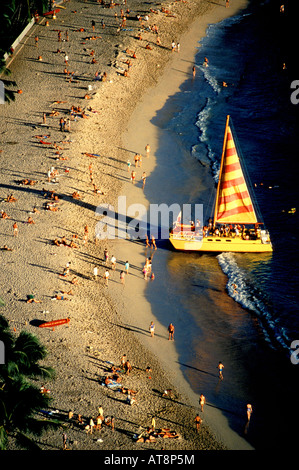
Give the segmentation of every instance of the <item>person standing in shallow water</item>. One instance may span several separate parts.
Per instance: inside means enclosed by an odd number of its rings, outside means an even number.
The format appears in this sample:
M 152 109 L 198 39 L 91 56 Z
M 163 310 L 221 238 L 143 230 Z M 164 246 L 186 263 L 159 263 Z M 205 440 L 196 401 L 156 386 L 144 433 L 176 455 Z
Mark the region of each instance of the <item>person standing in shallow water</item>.
M 247 404 L 247 423 L 249 423 L 251 418 L 252 410 L 253 412 L 252 406 L 251 404 Z
M 249 425 L 250 423 L 251 416 L 253 411 L 252 405 L 251 404 L 247 404 L 246 407 L 247 421 L 245 425 L 244 433 L 247 434 Z
M 157 248 L 155 238 L 153 235 L 151 238 L 151 249 L 156 250 L 157 250 Z
M 142 189 L 144 189 L 146 181 L 146 174 L 147 173 L 143 172 L 142 177 Z
M 219 371 L 219 379 L 222 380 L 223 380 L 223 369 L 224 367 L 221 361 L 219 361 L 218 367 L 217 367 Z

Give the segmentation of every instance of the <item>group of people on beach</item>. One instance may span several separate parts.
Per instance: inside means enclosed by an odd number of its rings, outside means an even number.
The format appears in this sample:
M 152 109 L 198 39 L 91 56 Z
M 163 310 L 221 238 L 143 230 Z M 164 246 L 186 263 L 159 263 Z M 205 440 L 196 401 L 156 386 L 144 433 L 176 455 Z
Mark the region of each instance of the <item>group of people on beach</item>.
M 117 263 L 116 256 L 112 255 L 109 261 L 109 255 L 108 250 L 106 247 L 104 250 L 104 255 L 103 260 L 104 264 L 106 267 L 105 271 L 103 275 L 103 278 L 105 282 L 105 286 L 108 287 L 108 285 L 110 277 L 110 273 L 109 269 L 112 271 L 116 271 L 116 267 Z M 124 268 L 120 270 L 120 281 L 122 285 L 125 285 L 125 279 L 126 277 L 129 273 L 130 264 L 128 260 L 126 260 L 124 264 Z M 95 281 L 98 277 L 99 271 L 98 266 L 94 266 L 93 272 Z
M 246 434 L 247 432 L 253 410 L 252 404 L 248 403 L 246 406 L 246 414 L 247 420 L 245 426 L 244 433 Z M 223 374 L 224 365 L 223 365 L 222 361 L 219 361 L 218 365 L 217 365 L 219 381 L 221 381 L 224 379 Z M 206 404 L 206 397 L 201 392 L 199 399 L 199 403 L 201 412 L 203 413 L 204 409 L 204 405 Z M 197 431 L 202 421 L 198 414 L 195 419 L 196 427 Z
M 140 168 L 142 167 L 142 155 L 138 153 L 135 153 L 134 160 L 135 168 L 131 172 L 131 167 L 132 163 L 131 163 L 130 159 L 128 159 L 126 164 L 128 173 L 130 174 L 130 180 L 134 185 L 136 182 L 136 168 Z M 146 188 L 145 187 L 147 175 L 145 171 L 143 171 L 141 177 L 142 185 L 142 189 Z M 145 149 L 146 157 L 149 158 L 150 154 L 150 145 L 146 143 Z
M 76 414 L 71 410 L 68 411 L 66 419 L 66 422 L 71 425 L 77 427 L 85 432 L 92 435 L 96 431 L 100 431 L 104 426 L 110 428 L 113 432 L 115 428 L 115 420 L 113 415 L 104 416 L 104 413 L 102 405 L 99 405 L 97 409 L 96 417 L 92 416 L 88 417 L 82 416 L 81 412 Z M 70 450 L 70 441 L 65 430 L 62 434 L 63 446 L 63 450 Z

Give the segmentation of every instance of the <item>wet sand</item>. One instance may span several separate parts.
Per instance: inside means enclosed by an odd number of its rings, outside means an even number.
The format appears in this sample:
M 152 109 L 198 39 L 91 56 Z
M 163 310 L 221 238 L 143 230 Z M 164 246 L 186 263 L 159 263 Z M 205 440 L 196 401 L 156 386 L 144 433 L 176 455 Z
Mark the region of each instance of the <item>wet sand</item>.
M 184 80 L 192 80 L 192 67 L 198 46 L 198 38 L 204 36 L 207 24 L 224 19 L 223 10 L 219 9 L 206 15 L 203 23 L 202 19 L 195 21 L 186 34 L 181 37 L 181 48 L 179 54 L 175 53 L 167 67 L 167 69 L 156 86 L 148 91 L 136 108 L 130 121 L 129 129 L 124 138 L 124 147 L 144 154 L 144 147 L 145 143 L 151 142 L 151 151 L 150 158 L 143 157 L 142 167 L 137 169 L 137 179 L 141 177 L 143 171 L 147 173 L 146 191 L 142 191 L 141 184 L 137 187 L 129 183 L 125 192 L 127 207 L 137 202 L 143 205 L 149 209 L 150 202 L 171 205 L 173 200 L 159 200 L 159 188 L 163 187 L 163 195 L 168 192 L 165 187 L 169 186 L 169 193 L 173 193 L 171 185 L 176 182 L 177 174 L 174 168 L 176 160 L 176 144 L 169 139 L 167 132 L 163 130 L 163 123 L 157 124 L 156 117 L 167 101 L 169 112 L 171 112 L 171 96 L 175 95 Z M 172 381 L 179 390 L 190 399 L 190 403 L 196 408 L 200 392 L 195 393 L 183 378 L 182 372 L 178 366 L 179 360 L 174 343 L 169 345 L 167 328 L 168 324 L 166 318 L 171 320 L 171 314 L 168 310 L 167 303 L 163 297 L 163 289 L 167 290 L 160 267 L 168 255 L 163 243 L 161 248 L 156 251 L 145 248 L 135 243 L 117 241 L 116 245 L 118 255 L 123 259 L 127 258 L 132 259 L 133 251 L 137 256 L 138 263 L 141 267 L 146 257 L 152 257 L 152 269 L 155 274 L 155 280 L 146 283 L 161 283 L 160 299 L 150 297 L 157 294 L 157 289 L 153 290 L 150 285 L 144 288 L 145 280 L 140 281 L 138 287 L 135 281 L 131 291 L 126 284 L 125 295 L 126 299 L 125 305 L 130 305 L 130 299 L 138 293 L 138 299 L 140 290 L 146 290 L 147 304 L 142 298 L 139 307 L 143 314 L 139 316 L 127 309 L 128 318 L 133 317 L 138 329 L 154 320 L 159 335 L 153 340 L 149 337 L 147 343 L 149 348 L 157 355 L 165 370 L 167 370 Z M 217 409 L 209 408 L 205 411 L 204 421 L 210 424 L 218 439 L 224 442 L 230 449 L 251 449 L 250 444 L 237 434 L 231 431 L 226 419 Z M 165 309 L 165 321 L 164 326 L 152 317 L 151 302 L 163 304 Z M 169 168 L 164 168 L 165 162 L 161 163 L 155 155 L 162 142 L 163 150 L 169 155 Z M 211 176 L 207 170 L 202 170 L 201 190 L 212 186 Z M 199 173 L 198 165 L 193 161 L 194 172 Z M 178 199 L 180 205 L 186 201 L 179 194 Z M 239 8 L 246 6 L 246 2 L 239 2 Z M 147 200 L 144 193 L 148 194 L 153 199 Z M 147 216 L 147 222 L 151 221 L 149 210 Z M 159 178 L 159 165 L 163 165 Z M 181 184 L 184 188 L 184 177 L 182 176 Z M 155 180 L 150 179 L 153 172 Z M 167 109 L 164 116 L 167 121 Z M 235 13 L 237 8 L 235 4 Z
M 246 443 L 236 441 L 221 424 L 221 416 L 209 414 L 209 420 L 204 419 L 199 435 L 195 432 L 194 419 L 199 410 L 194 396 L 183 379 L 175 360 L 175 344 L 168 341 L 167 332 L 157 324 L 156 337 L 150 338 L 148 328 L 151 312 L 145 299 L 142 269 L 145 252 L 143 243 L 114 240 L 94 240 L 98 217 L 95 209 L 102 202 L 117 207 L 117 195 L 126 195 L 128 204 L 137 201 L 148 205 L 139 183 L 134 188 L 129 178 L 126 165 L 128 153 L 143 152 L 146 142 L 151 144 L 151 156 L 143 167 L 149 175 L 155 163 L 154 155 L 157 138 L 150 126 L 146 133 L 133 129 L 139 140 L 133 140 L 129 119 L 146 90 L 151 89 L 155 99 L 147 111 L 143 108 L 142 119 L 148 119 L 166 98 L 165 86 L 154 88 L 170 65 L 175 68 L 179 54 L 171 53 L 171 40 L 180 41 L 182 53 L 187 51 L 184 34 L 195 17 L 212 12 L 208 22 L 219 20 L 226 11 L 225 7 L 205 2 L 195 4 L 179 2 L 171 4 L 171 13 L 161 13 L 161 4 L 147 6 L 137 1 L 130 4 L 130 17 L 124 30 L 119 30 L 120 7 L 105 8 L 98 3 L 72 2 L 64 4 L 56 19 L 49 18 L 49 27 L 44 19 L 30 31 L 8 65 L 22 93 L 16 95 L 16 101 L 1 108 L 1 209 L 7 212 L 11 219 L 1 220 L 0 244 L 11 247 L 13 252 L 1 251 L 1 295 L 7 305 L 0 311 L 10 322 L 16 333 L 25 329 L 39 336 L 48 351 L 46 363 L 56 369 L 56 380 L 45 384 L 53 399 L 53 409 L 62 421 L 62 428 L 38 438 L 38 444 L 45 449 L 58 449 L 62 447 L 62 430 L 66 429 L 72 449 L 86 450 L 113 449 L 124 450 L 161 449 L 161 439 L 153 443 L 135 443 L 134 435 L 150 426 L 152 416 L 156 416 L 156 428 L 172 428 L 178 433 L 179 439 L 163 439 L 164 448 L 179 450 L 242 448 Z M 125 395 L 100 384 L 102 377 L 108 374 L 112 363 L 118 366 L 124 352 L 134 367 L 130 375 L 121 374 L 122 386 L 137 390 L 137 405 L 126 405 Z M 105 426 L 90 436 L 74 420 L 68 421 L 68 410 L 82 414 L 88 424 L 90 417 L 96 418 L 99 404 L 103 406 L 105 416 L 115 416 L 115 430 Z M 142 39 L 135 39 L 142 26 L 135 15 L 148 13 L 150 17 L 149 23 L 158 25 L 162 46 L 156 46 L 156 35 L 150 31 L 141 31 Z M 70 117 L 69 110 L 72 105 L 84 109 L 86 118 L 78 117 L 70 122 L 70 132 L 59 131 L 59 118 Z M 105 246 L 117 259 L 116 271 L 109 269 L 110 277 L 107 289 L 103 277 L 105 266 L 103 254 Z M 190 65 L 196 48 L 197 26 L 193 25 L 192 34 L 193 45 L 178 69 L 190 74 Z M 49 329 L 36 328 L 39 322 L 70 317 L 70 325 Z M 55 191 L 59 199 L 57 211 L 44 210 L 50 191 Z M 130 263 L 130 272 L 123 287 L 118 276 L 127 258 Z M 180 82 L 172 71 L 167 87 L 168 95 L 176 90 Z M 76 243 L 77 248 L 56 245 L 52 242 L 63 237 Z M 175 390 L 176 399 L 170 400 L 161 395 L 166 387 Z M 108 73 L 106 82 L 94 81 L 96 70 Z M 48 171 L 52 166 L 59 171 L 55 181 L 48 182 Z M 32 294 L 43 303 L 27 304 L 27 296 Z M 133 60 L 128 77 L 123 76 L 127 60 Z M 63 291 L 67 301 L 53 300 L 54 296 Z M 70 274 L 66 277 L 59 276 L 70 262 Z M 11 193 L 18 199 L 10 204 L 4 200 Z M 18 223 L 18 237 L 13 237 L 13 222 Z M 69 41 L 58 41 L 58 29 L 65 40 L 68 31 Z M 23 185 L 24 178 L 35 180 L 33 185 Z M 127 50 L 136 51 L 137 60 L 131 58 Z M 98 266 L 99 276 L 94 279 L 93 266 Z M 84 226 L 88 226 L 88 241 L 84 240 Z M 94 183 L 104 194 L 94 193 Z M 90 25 L 93 18 L 96 22 L 95 33 Z M 79 285 L 70 284 L 74 277 L 78 278 Z M 46 124 L 42 125 L 42 114 L 46 112 Z M 64 69 L 74 73 L 72 81 Z M 40 38 L 37 47 L 34 40 L 36 34 Z M 36 224 L 28 224 L 29 215 Z M 151 376 L 146 371 L 147 365 L 151 367 Z M 140 119 L 133 114 L 133 123 Z M 65 52 L 70 60 L 65 64 Z M 78 199 L 73 197 L 75 192 L 80 194 Z M 156 99 L 160 92 L 162 102 Z

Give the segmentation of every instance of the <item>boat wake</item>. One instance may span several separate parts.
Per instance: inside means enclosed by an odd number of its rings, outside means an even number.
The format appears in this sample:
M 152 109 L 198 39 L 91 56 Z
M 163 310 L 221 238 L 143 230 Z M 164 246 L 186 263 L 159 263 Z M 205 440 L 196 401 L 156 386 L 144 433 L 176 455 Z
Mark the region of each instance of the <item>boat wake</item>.
M 222 253 L 216 257 L 222 270 L 228 277 L 227 290 L 229 295 L 244 308 L 251 312 L 258 320 L 264 336 L 265 341 L 274 349 L 283 350 L 289 357 L 292 351 L 290 347 L 291 341 L 288 336 L 286 331 L 279 323 L 278 319 L 274 318 L 274 311 L 265 294 L 260 288 L 256 286 L 250 278 L 248 273 L 239 267 L 233 253 Z

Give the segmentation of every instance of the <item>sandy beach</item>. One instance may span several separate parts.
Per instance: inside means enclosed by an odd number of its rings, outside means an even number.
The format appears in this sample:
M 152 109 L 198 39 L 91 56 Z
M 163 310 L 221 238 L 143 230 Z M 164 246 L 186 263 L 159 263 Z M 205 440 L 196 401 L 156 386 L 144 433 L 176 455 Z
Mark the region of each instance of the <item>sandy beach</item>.
M 145 171 L 148 178 L 158 163 L 154 157 L 159 135 L 150 120 L 191 72 L 198 41 L 208 25 L 247 6 L 244 0 L 232 1 L 228 9 L 223 2 L 175 2 L 165 5 L 132 0 L 124 9 L 131 8 L 126 23 L 121 27 L 121 5 L 107 8 L 98 2 L 65 2 L 56 18 L 42 19 L 31 30 L 8 63 L 19 90 L 16 101 L 1 107 L 1 195 L 1 208 L 11 218 L 1 221 L 0 246 L 6 245 L 14 251 L 1 250 L 1 296 L 6 304 L 1 310 L 17 334 L 25 329 L 39 336 L 48 351 L 46 363 L 56 369 L 56 380 L 45 384 L 53 399 L 53 416 L 61 418 L 62 426 L 55 432 L 47 432 L 36 441 L 45 450 L 62 449 L 62 430 L 68 434 L 70 448 L 76 450 L 133 450 L 156 449 L 178 450 L 249 449 L 248 443 L 231 431 L 218 410 L 206 407 L 200 431 L 196 433 L 194 419 L 199 410 L 198 397 L 184 380 L 177 361 L 175 342 L 168 341 L 167 329 L 152 318 L 150 306 L 145 297 L 145 283 L 142 270 L 147 253 L 143 241 L 95 239 L 96 227 L 99 220 L 96 210 L 101 203 L 117 208 L 119 195 L 126 196 L 127 206 L 137 202 L 149 207 L 141 185 L 141 173 Z M 121 381 L 115 389 L 102 384 L 104 376 L 112 374 L 111 365 L 119 366 L 124 353 L 134 368 L 129 374 L 120 373 Z M 157 429 L 172 429 L 177 438 L 159 438 L 151 442 L 136 442 L 136 435 L 141 435 L 149 426 L 154 415 Z M 92 416 L 95 421 L 99 406 L 103 407 L 104 418 L 114 416 L 115 428 L 102 424 L 102 430 L 87 434 L 85 428 Z M 134 153 L 143 154 L 142 167 L 136 169 L 137 181 L 133 186 L 127 167 L 128 157 L 134 167 Z M 70 323 L 53 329 L 38 328 L 39 322 L 70 317 Z M 105 267 L 104 248 L 116 258 L 116 270 L 108 262 L 109 278 L 107 287 L 103 278 Z M 137 404 L 129 405 L 119 387 L 136 390 Z M 131 268 L 123 286 L 119 278 L 127 259 Z M 60 130 L 60 118 L 69 119 L 70 130 Z M 171 52 L 171 41 L 180 42 L 180 53 Z M 149 333 L 149 321 L 155 321 L 156 333 L 153 339 Z M 172 389 L 175 399 L 162 396 L 165 389 Z M 42 303 L 27 303 L 27 295 L 33 295 Z M 79 426 L 75 419 L 78 413 L 84 417 L 84 426 Z M 97 74 L 107 73 L 106 81 L 95 80 Z M 151 148 L 150 157 L 145 156 L 145 146 L 148 142 Z M 16 198 L 15 202 L 5 202 L 10 193 Z M 13 223 L 18 224 L 18 234 L 14 237 Z M 160 249 L 153 252 L 153 266 Z M 150 28 L 157 24 L 158 35 Z M 69 274 L 61 276 L 69 264 Z M 67 419 L 70 409 L 75 418 Z M 94 267 L 98 267 L 98 276 L 94 277 Z

